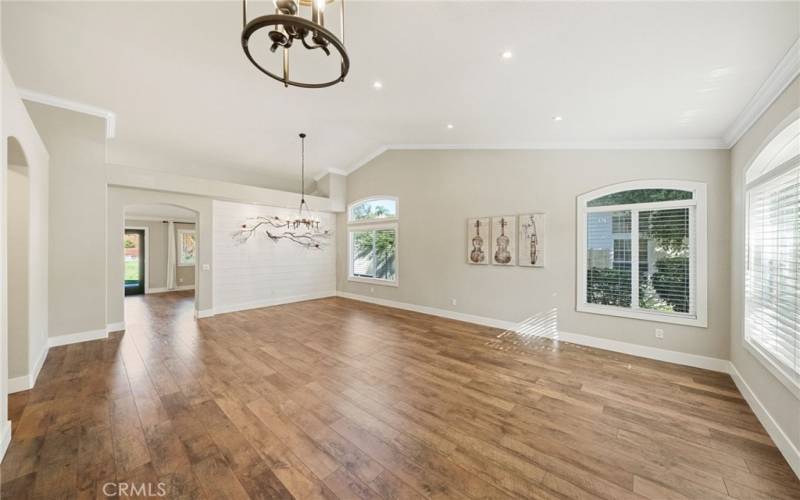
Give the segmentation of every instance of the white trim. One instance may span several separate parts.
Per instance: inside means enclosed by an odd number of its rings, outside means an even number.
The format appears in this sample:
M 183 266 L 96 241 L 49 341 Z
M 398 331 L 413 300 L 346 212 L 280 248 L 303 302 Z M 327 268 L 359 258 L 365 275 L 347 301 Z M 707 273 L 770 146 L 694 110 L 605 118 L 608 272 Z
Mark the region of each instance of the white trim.
M 123 234 L 123 263 L 124 261 L 124 239 L 125 231 L 129 229 L 132 230 L 144 230 L 144 245 L 145 249 L 144 264 L 144 292 L 145 294 L 149 293 L 150 274 L 149 269 L 150 248 L 149 241 L 150 243 L 149 227 L 145 226 L 134 226 L 124 225 Z M 123 275 L 123 289 L 125 280 Z
M 1 462 L 10 444 L 11 440 L 11 421 L 9 420 L 4 423 L 0 437 L 0 460 Z
M 106 120 L 106 138 L 111 139 L 115 138 L 116 132 L 116 114 L 112 111 L 86 104 L 22 88 L 18 88 L 18 93 L 21 99 L 61 108 L 102 118 Z
M 205 310 L 195 310 L 194 315 L 195 318 L 198 319 L 207 318 L 215 316 L 215 312 L 214 309 L 207 309 Z
M 345 173 L 345 175 L 349 175 L 356 171 L 376 158 L 381 155 L 389 149 L 386 145 L 382 145 L 377 148 L 369 153 L 364 157 L 357 161 L 352 165 L 346 168 L 342 169 Z
M 161 217 L 141 215 L 132 214 L 126 212 L 124 217 L 126 222 L 129 220 L 136 221 L 155 221 L 160 222 L 171 221 L 175 223 L 186 224 L 196 224 L 196 221 L 193 219 L 184 219 L 168 217 Z
M 348 246 L 347 255 L 347 280 L 353 282 L 359 282 L 382 286 L 399 287 L 400 268 L 399 249 L 400 236 L 399 225 L 397 221 L 385 223 L 381 219 L 369 224 L 354 224 L 347 227 Z M 384 230 L 391 229 L 395 231 L 395 279 L 393 280 L 355 276 L 353 274 L 353 261 L 352 257 L 353 253 L 353 232 L 363 232 L 375 230 Z
M 121 322 L 111 323 L 107 324 L 106 329 L 107 332 L 110 333 L 114 332 L 123 331 L 127 328 L 124 321 Z
M 168 289 L 164 287 L 151 288 L 146 291 L 146 294 L 155 294 L 180 291 L 193 290 L 195 289 L 195 285 L 183 285 L 172 289 Z M 180 266 L 183 267 L 195 267 L 193 266 Z
M 262 308 L 285 304 L 331 297 L 336 296 L 336 290 L 333 291 L 313 293 L 272 299 L 268 299 L 230 305 L 215 306 L 214 311 L 214 315 L 246 310 Z
M 89 341 L 104 339 L 108 338 L 108 331 L 104 328 L 102 329 L 94 330 L 64 335 L 55 336 L 49 338 L 49 347 L 54 347 Z
M 727 148 L 732 148 L 783 92 L 800 73 L 800 39 L 799 37 L 786 53 L 767 79 L 733 122 L 724 133 L 723 138 Z
M 158 287 L 156 288 L 150 288 L 146 289 L 145 294 L 153 294 L 164 293 L 170 291 L 172 291 L 164 287 Z
M 759 345 L 751 341 L 747 337 L 747 318 L 745 318 L 745 335 L 743 335 L 743 345 L 746 351 L 749 353 L 793 394 L 800 403 L 800 385 L 793 379 L 793 375 L 786 372 L 785 368 L 779 365 L 777 361 Z
M 729 372 L 737 387 L 771 438 L 783 455 L 797 476 L 800 477 L 800 452 L 789 437 L 771 415 L 764 404 L 760 400 L 744 379 L 732 361 L 729 365 Z
M 576 243 L 576 311 L 586 313 L 599 314 L 643 320 L 693 326 L 707 328 L 707 275 L 708 271 L 707 254 L 707 220 L 706 183 L 693 181 L 654 179 L 632 181 L 608 185 L 580 195 L 576 199 Z M 586 265 L 587 261 L 586 214 L 599 211 L 613 211 L 617 209 L 632 210 L 649 209 L 661 207 L 666 208 L 677 206 L 694 206 L 692 239 L 695 262 L 694 287 L 695 315 L 668 314 L 641 310 L 634 304 L 630 309 L 617 307 L 586 303 Z M 674 202 L 635 204 L 605 207 L 587 207 L 589 201 L 612 193 L 636 189 L 675 189 L 694 192 L 693 199 Z M 632 279 L 632 294 L 638 280 Z M 638 254 L 638 247 L 631 252 Z M 638 268 L 631 266 L 632 272 Z
M 28 374 L 13 378 L 9 378 L 7 387 L 9 394 L 29 390 L 33 388 L 47 356 L 49 349 L 46 345 L 42 350 L 42 351 L 31 370 L 32 371 Z
M 327 175 L 331 174 L 336 175 L 346 176 L 348 172 L 338 169 L 331 168 L 324 170 L 312 178 L 318 182 L 318 181 Z
M 547 338 L 646 358 L 727 373 L 729 362 L 722 359 L 663 349 L 580 334 L 559 331 L 556 338 L 545 334 L 542 338 Z M 407 310 L 511 331 L 527 331 L 527 326 L 524 322 L 520 323 L 479 316 L 447 310 L 377 298 L 347 292 L 337 291 L 337 296 L 384 306 Z

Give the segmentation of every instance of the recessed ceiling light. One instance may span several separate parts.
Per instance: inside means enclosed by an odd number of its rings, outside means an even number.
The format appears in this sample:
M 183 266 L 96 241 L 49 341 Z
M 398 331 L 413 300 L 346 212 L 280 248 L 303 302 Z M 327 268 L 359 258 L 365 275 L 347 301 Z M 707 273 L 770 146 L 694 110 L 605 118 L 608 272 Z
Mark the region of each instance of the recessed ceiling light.
M 510 51 L 503 51 L 501 55 L 502 59 L 507 60 L 512 58 L 513 57 L 513 53 Z
M 374 81 L 372 85 L 374 89 L 382 89 L 383 85 L 382 82 L 378 81 Z
M 562 121 L 563 119 L 563 117 L 561 116 L 553 116 L 552 119 L 554 121 Z
M 455 126 L 451 123 L 447 124 L 447 129 L 453 129 L 454 127 Z

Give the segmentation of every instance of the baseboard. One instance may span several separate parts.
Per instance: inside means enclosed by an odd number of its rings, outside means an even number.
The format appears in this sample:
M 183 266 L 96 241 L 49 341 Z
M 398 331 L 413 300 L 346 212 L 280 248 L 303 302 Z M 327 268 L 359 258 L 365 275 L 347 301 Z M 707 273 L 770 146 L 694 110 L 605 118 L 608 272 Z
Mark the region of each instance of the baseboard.
M 245 303 L 230 305 L 216 306 L 213 310 L 214 315 L 228 313 L 245 310 L 254 309 L 304 301 L 324 298 L 336 296 L 336 291 L 330 291 L 326 292 L 320 292 L 309 294 L 255 301 Z
M 165 287 L 153 288 L 149 288 L 145 290 L 145 294 L 154 294 L 170 292 L 179 291 L 194 290 L 196 285 L 185 285 L 183 286 L 179 286 L 175 288 L 171 289 Z
M 729 372 L 739 390 L 769 435 L 781 452 L 799 479 L 800 477 L 800 450 L 793 444 L 791 440 L 781 428 L 771 415 L 767 409 L 755 394 L 744 379 L 733 363 L 729 363 Z
M 1 462 L 10 444 L 11 440 L 11 421 L 6 421 L 3 426 L 0 432 L 0 460 Z
M 89 341 L 101 339 L 105 339 L 108 337 L 108 333 L 106 329 L 100 329 L 98 330 L 93 330 L 89 331 L 57 336 L 49 338 L 49 347 L 54 347 Z
M 49 347 L 45 347 L 42 351 L 39 357 L 33 366 L 30 374 L 12 378 L 9 378 L 7 388 L 9 394 L 29 390 L 33 388 L 49 351 Z
M 559 331 L 557 339 L 553 333 L 542 337 L 636 356 L 727 373 L 729 362 L 725 360 L 646 346 L 585 335 Z M 526 330 L 526 325 L 508 321 L 468 314 L 436 308 L 371 297 L 352 293 L 337 291 L 337 296 L 365 302 L 448 318 L 511 331 L 522 331 Z
M 212 317 L 216 314 L 215 313 L 214 309 L 208 309 L 204 310 L 195 310 L 195 311 L 194 315 L 196 319 L 199 319 Z
M 106 329 L 107 333 L 116 332 L 125 330 L 125 321 L 121 322 L 111 323 L 106 326 Z

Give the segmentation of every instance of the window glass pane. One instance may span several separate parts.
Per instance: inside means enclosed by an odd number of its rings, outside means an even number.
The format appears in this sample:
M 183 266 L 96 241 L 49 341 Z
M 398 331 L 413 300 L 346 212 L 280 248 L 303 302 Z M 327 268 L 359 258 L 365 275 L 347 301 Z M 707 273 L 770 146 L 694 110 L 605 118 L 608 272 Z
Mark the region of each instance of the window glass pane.
M 376 199 L 365 201 L 353 206 L 350 213 L 350 221 L 356 221 L 371 220 L 397 217 L 397 202 L 393 199 Z
M 631 303 L 631 211 L 619 211 L 617 212 L 596 212 L 587 214 L 587 298 L 587 303 L 629 307 Z
M 671 189 L 638 189 L 612 193 L 595 199 L 588 202 L 586 206 L 593 207 L 642 203 L 659 202 L 679 200 L 688 200 L 693 198 L 693 193 L 690 191 Z
M 380 229 L 378 230 L 352 231 L 352 243 L 351 268 L 353 277 L 360 277 L 381 279 L 392 281 L 396 280 L 396 233 L 394 229 Z
M 690 313 L 692 309 L 690 290 L 691 281 L 690 226 L 690 208 L 685 208 L 644 211 L 639 212 L 639 308 L 667 312 Z

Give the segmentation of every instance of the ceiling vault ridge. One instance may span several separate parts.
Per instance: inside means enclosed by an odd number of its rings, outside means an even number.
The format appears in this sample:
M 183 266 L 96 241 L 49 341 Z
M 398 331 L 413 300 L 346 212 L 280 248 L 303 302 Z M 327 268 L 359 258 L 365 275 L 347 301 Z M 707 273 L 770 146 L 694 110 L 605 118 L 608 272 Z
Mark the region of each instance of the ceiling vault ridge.
M 800 36 L 788 50 L 769 76 L 746 105 L 737 117 L 724 133 L 723 139 L 728 148 L 732 148 L 738 141 L 753 125 L 769 107 L 800 74 Z
M 21 99 L 81 113 L 99 117 L 106 120 L 106 139 L 113 139 L 116 135 L 116 115 L 113 111 L 87 104 L 23 88 L 19 88 L 18 91 Z

